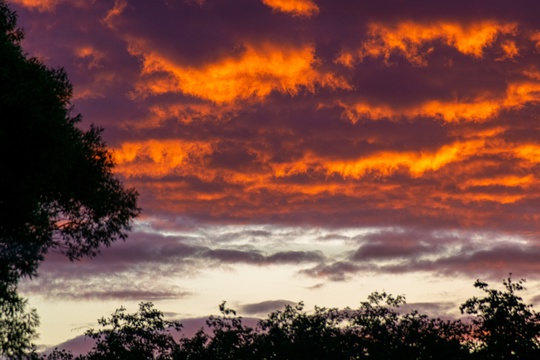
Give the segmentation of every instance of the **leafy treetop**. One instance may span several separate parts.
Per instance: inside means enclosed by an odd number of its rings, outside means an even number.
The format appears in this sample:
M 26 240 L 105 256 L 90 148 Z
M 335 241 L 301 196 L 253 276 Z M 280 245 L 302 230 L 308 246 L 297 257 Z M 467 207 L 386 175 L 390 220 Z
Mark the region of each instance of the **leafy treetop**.
M 64 70 L 47 68 L 40 60 L 27 56 L 23 51 L 20 44 L 24 34 L 17 27 L 15 14 L 4 1 L 0 0 L 0 152 L 2 167 L 0 179 L 0 284 L 4 285 L 16 282 L 22 277 L 36 275 L 37 267 L 49 250 L 56 249 L 64 253 L 72 260 L 85 256 L 94 256 L 102 245 L 108 246 L 117 239 L 125 239 L 130 223 L 140 212 L 136 202 L 138 193 L 133 189 L 125 189 L 113 172 L 114 163 L 111 154 L 101 137 L 102 129 L 91 126 L 89 130 L 81 130 L 77 125 L 81 119 L 81 115 L 72 115 L 70 101 L 72 94 L 72 87 Z
M 208 331 L 202 329 L 191 338 L 183 337 L 176 341 L 173 331 L 180 328 L 179 322 L 163 320 L 163 313 L 154 309 L 151 303 L 142 303 L 138 313 L 129 316 L 122 307 L 109 318 L 98 321 L 105 328 L 98 330 L 91 330 L 86 334 L 97 341 L 91 353 L 78 356 L 77 360 L 123 359 L 226 360 L 277 359 L 281 360 L 324 359 L 346 360 L 357 359 L 412 360 L 445 359 L 449 360 L 470 359 L 478 360 L 491 359 L 540 359 L 540 318 L 529 305 L 525 305 L 516 292 L 523 290 L 522 281 L 514 282 L 509 278 L 503 282 L 505 290 L 492 289 L 485 283 L 477 281 L 475 285 L 487 294 L 483 297 L 472 297 L 461 306 L 462 311 L 470 316 L 470 321 L 434 319 L 415 310 L 405 313 L 400 312 L 400 306 L 405 304 L 405 297 L 374 292 L 356 309 L 315 308 L 313 312 L 306 312 L 302 303 L 271 313 L 254 328 L 244 325 L 243 319 L 224 304 L 220 304 L 221 316 L 210 316 L 207 321 Z M 71 353 L 58 350 L 41 358 L 45 360 L 76 359 Z

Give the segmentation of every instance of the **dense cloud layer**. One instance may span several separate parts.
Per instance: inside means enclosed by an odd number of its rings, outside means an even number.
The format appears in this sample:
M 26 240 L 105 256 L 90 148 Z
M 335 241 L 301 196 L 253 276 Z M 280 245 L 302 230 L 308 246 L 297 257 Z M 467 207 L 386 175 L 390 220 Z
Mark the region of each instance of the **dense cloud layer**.
M 260 267 L 294 265 L 295 276 L 339 282 L 366 273 L 426 272 L 440 275 L 473 274 L 500 277 L 511 271 L 527 277 L 539 275 L 540 152 L 538 114 L 540 107 L 540 31 L 537 18 L 540 5 L 533 1 L 506 2 L 474 1 L 387 2 L 244 0 L 227 1 L 197 0 L 139 1 L 13 0 L 27 35 L 25 49 L 52 66 L 64 66 L 74 84 L 74 106 L 86 120 L 106 128 L 105 136 L 114 153 L 119 176 L 140 192 L 144 216 L 128 242 L 106 250 L 103 255 L 74 268 L 52 253 L 42 268 L 42 279 L 53 279 L 65 285 L 61 291 L 40 279 L 23 289 L 55 298 L 85 298 L 167 299 L 194 296 L 188 288 L 147 286 L 148 274 L 199 276 L 203 269 L 241 265 Z M 108 273 L 112 284 L 104 288 L 95 279 Z M 86 291 L 71 291 L 85 283 Z M 328 251 L 330 242 L 340 249 Z

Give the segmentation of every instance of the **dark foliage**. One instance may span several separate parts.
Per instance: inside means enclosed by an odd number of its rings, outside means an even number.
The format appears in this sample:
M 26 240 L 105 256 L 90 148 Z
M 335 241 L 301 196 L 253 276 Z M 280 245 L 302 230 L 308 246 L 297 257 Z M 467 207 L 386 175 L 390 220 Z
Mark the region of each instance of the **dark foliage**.
M 359 310 L 355 312 L 351 319 L 353 333 L 363 340 L 363 355 L 378 359 L 461 359 L 468 353 L 463 345 L 465 337 L 468 332 L 468 326 L 460 321 L 445 321 L 438 318 L 430 318 L 426 315 L 414 311 L 400 315 L 399 306 L 405 304 L 405 299 L 401 296 L 394 297 L 385 293 L 373 293 L 368 297 L 368 301 L 362 303 Z
M 141 303 L 139 313 L 132 315 L 125 314 L 125 309 L 120 309 L 108 319 L 103 319 L 99 322 L 106 329 L 90 331 L 86 334 L 96 340 L 96 346 L 89 354 L 78 356 L 77 360 L 106 359 L 179 359 L 185 360 L 269 359 L 334 359 L 338 360 L 365 359 L 415 359 L 540 359 L 540 319 L 531 306 L 524 304 L 515 292 L 523 290 L 523 280 L 516 283 L 509 278 L 503 282 L 505 291 L 489 289 L 487 284 L 477 281 L 474 285 L 486 293 L 486 297 L 469 299 L 461 306 L 461 310 L 471 316 L 470 321 L 451 321 L 433 318 L 415 311 L 401 313 L 398 308 L 406 302 L 403 296 L 394 297 L 385 293 L 373 293 L 356 309 L 330 309 L 317 307 L 311 312 L 304 311 L 303 303 L 270 313 L 267 318 L 260 320 L 256 328 L 245 326 L 235 311 L 227 308 L 225 303 L 220 305 L 221 316 L 212 316 L 207 319 L 208 332 L 202 329 L 191 338 L 182 337 L 176 342 L 170 332 L 179 329 L 180 323 L 163 321 L 163 314 L 155 309 L 148 303 Z M 72 355 L 66 352 L 57 351 L 41 358 L 48 360 L 73 359 Z
M 18 359 L 25 358 L 26 354 L 33 352 L 32 340 L 37 336 L 36 328 L 39 324 L 38 316 L 35 310 L 28 308 L 27 300 L 23 299 L 17 294 L 14 285 L 7 288 L 0 289 L 2 296 L 0 296 L 0 357 L 4 356 L 11 359 Z
M 101 244 L 107 246 L 117 239 L 125 239 L 131 220 L 141 212 L 136 203 L 137 193 L 132 189 L 125 189 L 112 172 L 113 166 L 112 156 L 101 137 L 101 129 L 93 127 L 84 132 L 75 125 L 81 120 L 80 115 L 72 116 L 70 102 L 72 87 L 63 69 L 49 69 L 36 58 L 28 58 L 19 46 L 24 34 L 16 26 L 16 14 L 10 10 L 4 1 L 0 0 L 0 149 L 2 168 L 0 179 L 0 282 L 16 281 L 23 276 L 35 276 L 37 267 L 49 250 L 56 249 L 64 253 L 72 260 L 85 256 L 95 256 Z
M 103 318 L 97 322 L 104 327 L 110 327 L 99 331 L 90 330 L 85 334 L 96 341 L 94 349 L 85 358 L 91 360 L 136 359 L 170 359 L 180 348 L 168 330 L 181 330 L 181 324 L 177 322 L 164 320 L 161 312 L 153 308 L 152 303 L 141 303 L 138 314 L 126 314 L 124 307 L 117 310 L 109 319 Z
M 112 172 L 114 164 L 111 154 L 101 137 L 102 129 L 91 126 L 86 132 L 77 127 L 81 115 L 72 116 L 70 103 L 72 87 L 63 69 L 51 69 L 35 58 L 27 57 L 20 45 L 24 33 L 17 28 L 17 17 L 4 1 L 0 0 L 0 152 L 2 168 L 0 182 L 0 357 L 21 358 L 30 348 L 38 321 L 35 311 L 27 309 L 26 302 L 15 293 L 21 277 L 37 275 L 37 268 L 47 252 L 54 249 L 63 253 L 71 260 L 96 255 L 102 245 L 107 246 L 116 240 L 126 238 L 131 222 L 141 212 L 136 203 L 137 193 L 132 189 L 125 189 Z
M 236 311 L 226 308 L 225 302 L 219 306 L 222 316 L 211 316 L 207 319 L 206 324 L 212 330 L 212 335 L 207 335 L 202 329 L 191 339 L 185 338 L 181 339 L 180 344 L 182 345 L 180 351 L 176 354 L 175 359 L 198 360 L 211 359 L 220 360 L 256 358 L 253 353 L 254 347 L 253 347 L 256 334 L 252 328 L 244 326 L 242 321 L 242 317 L 236 316 Z
M 503 281 L 505 291 L 488 288 L 488 284 L 477 280 L 474 286 L 485 292 L 486 296 L 482 298 L 473 297 L 465 302 L 460 308 L 462 313 L 473 315 L 472 321 L 474 325 L 474 349 L 478 359 L 540 359 L 540 315 L 533 310 L 531 305 L 524 304 L 522 298 L 517 295 L 518 291 L 524 290 L 524 279 L 513 283 L 510 277 Z

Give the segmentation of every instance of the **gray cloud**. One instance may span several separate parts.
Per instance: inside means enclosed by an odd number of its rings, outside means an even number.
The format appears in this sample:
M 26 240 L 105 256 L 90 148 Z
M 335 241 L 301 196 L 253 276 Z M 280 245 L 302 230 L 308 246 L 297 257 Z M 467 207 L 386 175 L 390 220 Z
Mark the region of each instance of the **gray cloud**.
M 350 262 L 339 261 L 334 263 L 328 264 L 320 264 L 313 267 L 309 269 L 304 269 L 300 271 L 300 274 L 306 275 L 311 277 L 320 278 L 326 278 L 332 281 L 344 281 L 350 279 L 350 276 L 359 272 L 363 270 L 367 270 L 366 266 L 360 266 Z
M 444 319 L 451 319 L 456 318 L 456 315 L 459 314 L 459 304 L 451 302 L 416 302 L 414 303 L 409 303 L 399 306 L 398 312 L 403 314 L 408 313 L 413 311 L 417 311 L 422 314 L 426 314 L 432 317 L 436 317 Z
M 148 232 L 134 231 L 126 242 L 115 243 L 109 248 L 102 249 L 102 253 L 94 258 L 71 262 L 59 252 L 51 252 L 39 269 L 39 277 L 32 279 L 24 279 L 20 288 L 25 294 L 52 299 L 79 300 L 100 300 L 123 299 L 144 301 L 180 298 L 192 295 L 189 291 L 170 285 L 169 280 L 176 277 L 192 277 L 201 276 L 202 269 L 239 264 L 246 264 L 254 266 L 285 266 L 291 264 L 310 264 L 323 262 L 326 258 L 321 251 L 271 251 L 265 252 L 253 248 L 253 245 L 232 245 L 227 241 L 213 242 L 213 237 L 205 239 L 205 232 L 188 236 L 166 236 Z M 267 240 L 280 242 L 280 236 L 267 231 L 248 229 L 245 234 L 238 232 L 237 241 L 240 237 L 249 243 L 251 236 L 261 236 Z M 214 244 L 213 247 L 197 245 L 197 243 Z M 215 237 L 223 239 L 218 233 Z
M 287 305 L 295 305 L 296 303 L 291 301 L 285 300 L 268 300 L 270 301 L 265 301 L 257 303 L 247 304 L 242 305 L 239 307 L 239 311 L 246 314 L 251 315 L 265 315 L 269 313 L 277 310 L 281 310 Z
M 54 277 L 46 274 L 31 281 L 23 281 L 20 285 L 20 290 L 23 294 L 28 295 L 42 297 L 51 300 L 67 300 L 71 301 L 82 300 L 103 301 L 120 300 L 152 301 L 182 298 L 192 296 L 190 292 L 170 284 L 165 281 L 157 282 L 152 280 L 153 276 L 147 275 L 144 277 L 135 277 L 123 274 L 111 274 L 107 277 L 102 277 L 74 276 L 73 278 L 59 277 Z

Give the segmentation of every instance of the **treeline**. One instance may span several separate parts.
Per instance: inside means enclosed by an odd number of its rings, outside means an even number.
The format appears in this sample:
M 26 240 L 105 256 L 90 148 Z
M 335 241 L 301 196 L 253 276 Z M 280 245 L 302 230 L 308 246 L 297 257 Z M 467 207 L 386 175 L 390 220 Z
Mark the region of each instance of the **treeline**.
M 491 289 L 485 282 L 476 281 L 475 286 L 484 292 L 484 297 L 473 297 L 459 307 L 464 320 L 446 320 L 430 317 L 417 311 L 400 313 L 400 306 L 406 304 L 403 296 L 394 296 L 384 293 L 373 293 L 356 309 L 332 309 L 316 307 L 313 312 L 305 312 L 302 302 L 271 313 L 264 319 L 260 320 L 255 328 L 246 326 L 234 310 L 228 309 L 225 303 L 220 305 L 221 315 L 209 317 L 206 321 L 208 329 L 199 331 L 192 337 L 182 337 L 178 340 L 172 335 L 183 328 L 179 322 L 165 320 L 162 313 L 150 303 L 141 303 L 138 313 L 130 314 L 122 307 L 109 317 L 99 320 L 102 329 L 87 331 L 86 336 L 95 340 L 95 345 L 89 353 L 77 357 L 64 350 L 56 350 L 46 355 L 34 355 L 35 359 L 47 360 L 150 359 L 214 360 L 273 359 L 386 359 L 540 359 L 540 316 L 530 305 L 526 305 L 517 293 L 524 289 L 522 280 L 514 282 L 509 278 L 503 281 L 504 290 Z

